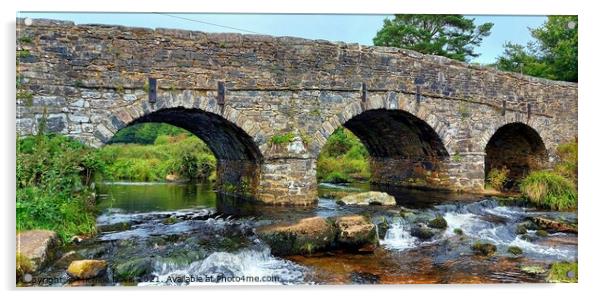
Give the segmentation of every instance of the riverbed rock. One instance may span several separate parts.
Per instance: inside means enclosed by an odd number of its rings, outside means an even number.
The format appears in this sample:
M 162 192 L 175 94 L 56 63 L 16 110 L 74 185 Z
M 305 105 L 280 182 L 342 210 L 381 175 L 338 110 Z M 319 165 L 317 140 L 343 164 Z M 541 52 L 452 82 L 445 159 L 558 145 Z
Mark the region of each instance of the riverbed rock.
M 386 218 L 383 217 L 382 221 L 377 224 L 378 233 L 379 239 L 384 239 L 388 230 L 390 227 L 390 226 Z
M 479 242 L 474 243 L 471 248 L 472 249 L 475 255 L 486 256 L 490 256 L 496 253 L 497 248 L 494 244 Z
M 114 274 L 115 278 L 120 281 L 133 281 L 140 278 L 147 276 L 153 272 L 153 262 L 151 258 L 145 257 L 125 262 L 120 264 L 115 267 Z
M 78 260 L 71 262 L 66 272 L 73 278 L 78 279 L 88 279 L 96 277 L 104 273 L 107 267 L 107 262 L 103 260 Z
M 509 248 L 508 246 L 507 252 L 515 256 L 519 256 L 523 254 L 523 250 L 520 247 L 516 246 L 510 246 Z
M 295 255 L 299 254 L 304 255 L 310 255 L 316 252 L 332 248 L 334 245 L 336 234 L 336 229 L 329 220 L 321 217 L 312 217 L 299 220 L 298 222 L 291 224 L 278 224 L 261 227 L 257 229 L 257 233 L 260 238 L 269 245 L 273 254 L 280 256 Z
M 73 261 L 78 260 L 85 259 L 82 255 L 75 251 L 69 251 L 61 256 L 53 265 L 53 269 L 54 268 L 66 269 Z
M 371 191 L 369 192 L 356 193 L 345 196 L 336 202 L 340 204 L 351 205 L 397 205 L 394 197 L 386 193 L 382 192 Z
M 181 177 L 177 174 L 169 174 L 165 176 L 165 181 L 170 182 L 186 182 L 189 180 Z
M 422 223 L 418 223 L 417 225 L 413 226 L 410 230 L 410 235 L 411 235 L 421 240 L 428 240 L 432 238 L 435 234 L 435 232 L 430 228 L 424 224 Z
M 557 232 L 572 233 L 577 234 L 578 230 L 577 226 L 573 224 L 563 222 L 559 220 L 550 219 L 542 217 L 537 216 L 535 217 L 530 217 L 530 220 L 536 224 L 540 228 L 549 231 Z
M 370 220 L 363 216 L 359 215 L 349 215 L 335 218 L 335 225 L 337 229 L 337 246 L 345 249 L 356 250 L 363 252 L 372 252 L 378 244 L 378 239 L 375 225 Z
M 28 260 L 31 267 L 30 271 L 37 271 L 56 257 L 55 251 L 58 244 L 57 234 L 55 232 L 48 230 L 31 230 L 27 231 L 23 231 L 18 233 L 16 237 L 16 249 L 17 255 L 20 255 L 24 259 Z
M 439 215 L 433 219 L 428 222 L 428 227 L 439 229 L 446 229 L 448 225 L 447 222 L 443 216 Z

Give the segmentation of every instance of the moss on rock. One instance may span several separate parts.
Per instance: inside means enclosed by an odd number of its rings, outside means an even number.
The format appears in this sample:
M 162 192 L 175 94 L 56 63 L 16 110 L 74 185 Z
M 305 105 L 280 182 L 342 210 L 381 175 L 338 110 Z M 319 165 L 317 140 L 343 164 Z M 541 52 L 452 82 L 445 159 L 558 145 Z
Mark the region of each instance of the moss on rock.
M 475 255 L 484 256 L 490 256 L 494 255 L 497 249 L 498 248 L 494 245 L 490 243 L 480 242 L 476 242 L 476 243 L 472 245 L 471 249 L 472 249 Z

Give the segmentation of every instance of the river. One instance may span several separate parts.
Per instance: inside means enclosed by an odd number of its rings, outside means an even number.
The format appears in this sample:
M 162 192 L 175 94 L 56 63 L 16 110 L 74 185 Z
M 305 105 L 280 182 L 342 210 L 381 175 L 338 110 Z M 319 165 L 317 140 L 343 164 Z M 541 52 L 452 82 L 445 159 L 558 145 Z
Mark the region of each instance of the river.
M 534 229 L 518 236 L 517 227 L 529 216 L 541 216 L 576 223 L 577 213 L 542 211 L 492 198 L 441 192 L 399 189 L 385 190 L 396 197 L 398 206 L 342 206 L 337 204 L 335 198 L 351 192 L 365 191 L 371 187 L 364 185 L 349 186 L 325 184 L 320 185 L 318 204 L 311 207 L 286 207 L 258 206 L 216 194 L 209 185 L 152 183 L 115 182 L 98 185 L 98 236 L 63 249 L 63 258 L 43 271 L 43 275 L 62 278 L 48 284 L 55 285 L 73 284 L 98 285 L 188 285 L 224 283 L 239 284 L 340 284 L 544 282 L 545 275 L 523 270 L 527 267 L 546 267 L 556 261 L 577 261 L 577 235 L 569 233 L 554 233 L 543 235 Z M 315 216 L 331 217 L 349 214 L 361 214 L 369 216 L 375 224 L 386 219 L 391 228 L 381 237 L 380 246 L 372 254 L 360 254 L 335 251 L 309 256 L 274 257 L 270 250 L 254 233 L 255 228 L 263 225 Z M 84 282 L 70 282 L 64 271 L 70 260 L 78 258 L 105 259 L 111 267 L 102 278 Z M 449 227 L 429 241 L 422 241 L 410 235 L 410 224 L 417 219 L 431 219 L 437 215 L 443 216 Z M 477 241 L 485 241 L 497 245 L 497 254 L 489 257 L 474 256 L 470 246 Z M 519 246 L 524 253 L 518 258 L 507 252 L 509 246 Z M 135 280 L 123 276 L 137 274 Z M 400 218 L 402 209 L 408 214 Z

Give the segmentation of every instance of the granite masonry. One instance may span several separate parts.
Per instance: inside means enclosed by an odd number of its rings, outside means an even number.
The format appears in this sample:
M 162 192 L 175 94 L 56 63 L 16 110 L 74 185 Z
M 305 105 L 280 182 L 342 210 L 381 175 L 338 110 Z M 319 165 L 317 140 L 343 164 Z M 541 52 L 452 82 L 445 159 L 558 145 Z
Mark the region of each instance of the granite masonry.
M 515 177 L 530 169 L 546 167 L 553 163 L 556 145 L 577 137 L 577 84 L 539 79 L 396 48 L 376 47 L 288 37 L 230 34 L 214 34 L 185 30 L 134 28 L 102 25 L 75 25 L 69 22 L 35 19 L 27 22 L 17 19 L 17 132 L 19 136 L 35 134 L 42 118 L 47 118 L 47 130 L 73 137 L 93 146 L 102 146 L 119 130 L 129 125 L 144 122 L 166 122 L 191 131 L 207 143 L 218 158 L 218 183 L 223 191 L 250 195 L 266 203 L 281 204 L 312 204 L 317 198 L 316 159 L 327 138 L 337 127 L 344 126 L 354 132 L 366 145 L 371 156 L 372 183 L 442 188 L 458 190 L 482 190 L 489 169 L 506 166 Z

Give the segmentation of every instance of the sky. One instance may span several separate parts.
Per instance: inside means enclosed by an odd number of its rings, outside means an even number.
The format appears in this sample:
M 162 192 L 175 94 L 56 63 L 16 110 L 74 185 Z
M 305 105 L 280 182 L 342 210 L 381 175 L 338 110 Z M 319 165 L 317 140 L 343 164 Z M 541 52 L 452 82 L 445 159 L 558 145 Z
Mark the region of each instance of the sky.
M 345 15 L 291 14 L 212 14 L 178 13 L 88 13 L 20 12 L 17 17 L 43 18 L 73 21 L 77 24 L 108 24 L 154 28 L 173 28 L 213 32 L 225 32 L 254 33 L 279 36 L 292 36 L 313 39 L 322 39 L 332 41 L 340 41 L 365 45 L 373 45 L 372 39 L 383 24 L 383 20 L 393 15 Z M 482 24 L 486 22 L 494 22 L 494 27 L 490 36 L 485 38 L 477 52 L 482 54 L 470 62 L 485 64 L 493 63 L 503 52 L 503 44 L 508 41 L 515 43 L 524 44 L 532 40 L 528 28 L 540 27 L 546 20 L 545 16 L 481 16 L 466 16 L 475 19 L 475 24 Z

